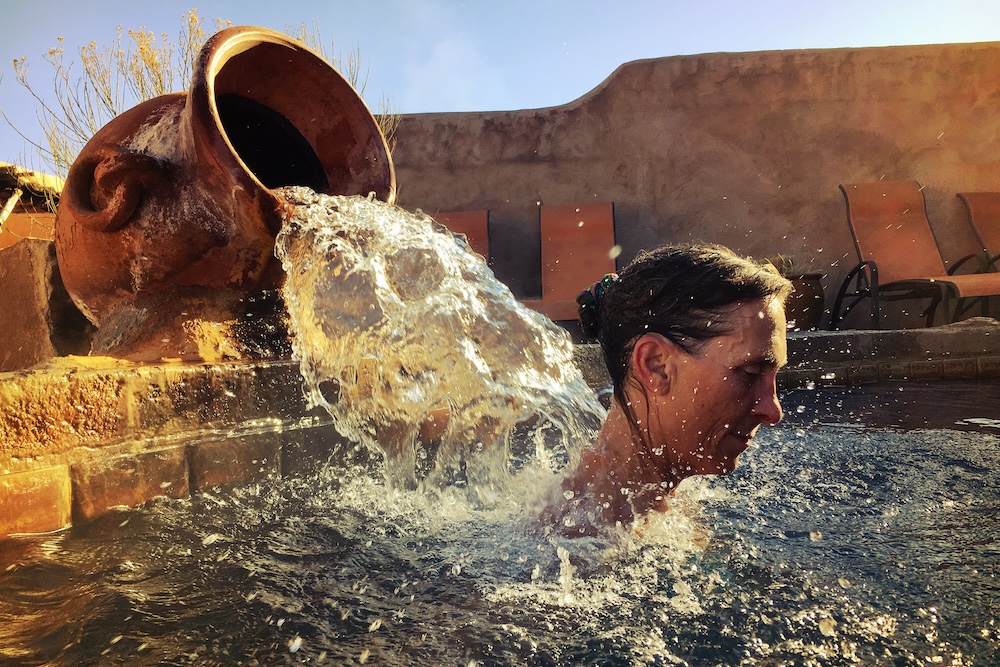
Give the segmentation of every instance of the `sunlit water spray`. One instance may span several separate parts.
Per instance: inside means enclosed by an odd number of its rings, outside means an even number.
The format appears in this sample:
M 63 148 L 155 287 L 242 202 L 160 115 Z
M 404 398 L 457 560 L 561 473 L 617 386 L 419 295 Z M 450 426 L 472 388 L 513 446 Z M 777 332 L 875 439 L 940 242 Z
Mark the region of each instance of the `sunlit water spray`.
M 528 464 L 552 471 L 564 465 L 575 450 L 591 440 L 605 413 L 574 364 L 572 342 L 566 331 L 519 303 L 464 240 L 426 216 L 366 198 L 321 195 L 301 186 L 279 191 L 294 207 L 277 239 L 276 252 L 286 272 L 285 296 L 294 333 L 293 347 L 307 384 L 310 404 L 324 406 L 343 435 L 385 455 L 390 482 L 412 489 L 421 480 L 430 488 L 452 483 L 467 484 L 479 493 L 497 486 L 512 472 Z

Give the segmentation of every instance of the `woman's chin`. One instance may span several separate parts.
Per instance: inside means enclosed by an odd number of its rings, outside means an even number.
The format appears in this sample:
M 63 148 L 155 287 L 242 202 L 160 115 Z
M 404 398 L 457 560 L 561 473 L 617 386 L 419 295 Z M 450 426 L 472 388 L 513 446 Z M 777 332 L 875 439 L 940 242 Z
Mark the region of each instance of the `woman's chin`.
M 727 475 L 733 472 L 736 468 L 738 464 L 738 455 L 728 458 L 720 464 L 720 472 L 717 474 L 723 475 Z
M 749 446 L 749 440 L 733 435 L 726 435 L 720 443 L 719 452 L 719 457 L 716 463 L 716 474 L 724 475 L 732 473 L 737 466 L 739 457 Z

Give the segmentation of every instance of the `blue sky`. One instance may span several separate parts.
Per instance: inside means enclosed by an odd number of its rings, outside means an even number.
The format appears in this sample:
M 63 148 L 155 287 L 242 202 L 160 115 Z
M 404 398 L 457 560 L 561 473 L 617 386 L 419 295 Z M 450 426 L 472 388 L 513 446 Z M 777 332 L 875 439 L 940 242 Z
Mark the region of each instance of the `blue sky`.
M 12 59 L 27 55 L 34 87 L 47 93 L 52 70 L 41 56 L 62 37 L 67 54 L 94 39 L 100 45 L 113 43 L 116 26 L 165 33 L 175 42 L 185 13 L 195 7 L 209 22 L 220 17 L 238 25 L 258 25 L 280 30 L 303 23 L 318 27 L 326 43 L 333 40 L 337 52 L 359 49 L 367 74 L 365 98 L 373 108 L 385 97 L 401 112 L 486 111 L 546 107 L 570 102 L 595 87 L 623 63 L 637 59 L 711 52 L 850 47 L 985 41 L 1000 41 L 1000 2 L 985 0 L 621 0 L 478 0 L 210 0 L 178 2 L 174 0 L 0 0 L 0 107 L 29 137 L 40 139 L 34 104 L 15 79 Z M 25 142 L 0 119 L 0 160 L 38 166 Z

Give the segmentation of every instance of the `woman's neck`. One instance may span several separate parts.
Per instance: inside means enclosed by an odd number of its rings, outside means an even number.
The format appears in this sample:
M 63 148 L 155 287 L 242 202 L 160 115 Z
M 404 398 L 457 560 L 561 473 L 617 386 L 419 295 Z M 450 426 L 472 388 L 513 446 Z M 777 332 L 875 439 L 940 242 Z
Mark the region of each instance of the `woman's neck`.
M 599 524 L 614 525 L 619 522 L 626 527 L 630 527 L 636 517 L 653 510 L 665 509 L 666 499 L 678 482 L 670 470 L 654 459 L 643 439 L 646 435 L 641 423 L 636 430 L 631 427 L 629 418 L 615 399 L 594 445 L 583 452 L 578 467 L 563 480 L 563 489 L 572 493 L 571 497 L 581 501 L 588 498 L 594 509 L 595 519 Z

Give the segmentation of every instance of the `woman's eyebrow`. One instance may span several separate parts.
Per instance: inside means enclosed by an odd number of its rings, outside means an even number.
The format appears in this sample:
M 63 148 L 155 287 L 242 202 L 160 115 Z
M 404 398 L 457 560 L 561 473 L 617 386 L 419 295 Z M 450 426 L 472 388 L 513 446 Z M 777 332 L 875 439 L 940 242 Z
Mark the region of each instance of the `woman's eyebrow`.
M 781 360 L 772 352 L 768 352 L 766 353 L 750 357 L 748 357 L 743 363 L 743 365 L 755 365 L 759 364 L 777 368 L 779 369 L 787 364 L 787 359 Z

